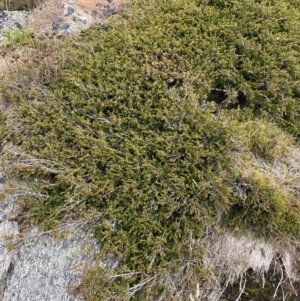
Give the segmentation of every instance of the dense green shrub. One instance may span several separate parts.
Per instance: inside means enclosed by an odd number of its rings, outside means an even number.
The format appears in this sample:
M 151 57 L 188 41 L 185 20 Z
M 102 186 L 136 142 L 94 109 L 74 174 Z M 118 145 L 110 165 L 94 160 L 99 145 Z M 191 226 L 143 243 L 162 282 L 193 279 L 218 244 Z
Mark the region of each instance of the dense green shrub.
M 21 150 L 19 155 L 7 153 L 11 163 L 11 175 L 30 182 L 32 191 L 20 200 L 22 211 L 19 218 L 40 224 L 49 229 L 60 219 L 88 218 L 96 212 L 103 212 L 102 219 L 93 225 L 101 248 L 101 256 L 116 253 L 122 261 L 114 273 L 125 276 L 113 277 L 110 270 L 100 267 L 96 275 L 85 282 L 92 300 L 125 299 L 134 291 L 132 300 L 145 300 L 150 294 L 163 294 L 165 301 L 174 298 L 181 300 L 188 299 L 192 287 L 201 279 L 201 264 L 202 248 L 193 243 L 205 235 L 207 229 L 253 229 L 270 237 L 299 237 L 299 230 L 296 222 L 300 215 L 299 207 L 290 212 L 290 196 L 284 193 L 268 178 L 254 173 L 246 176 L 236 172 L 231 153 L 240 151 L 234 141 L 250 135 L 245 148 L 256 156 L 273 161 L 284 153 L 284 147 L 277 147 L 276 136 L 272 135 L 272 127 L 266 126 L 266 139 L 256 133 L 254 118 L 262 118 L 262 124 L 271 121 L 296 136 L 299 130 L 299 36 L 300 4 L 295 1 L 228 1 L 174 0 L 146 1 L 140 0 L 134 2 L 119 15 L 111 17 L 105 26 L 91 29 L 66 43 L 64 50 L 64 68 L 59 79 L 55 80 L 48 86 L 29 89 L 12 85 L 2 92 L 5 99 L 15 105 L 12 117 L 0 131 L 2 139 L 13 142 Z M 180 276 L 181 288 L 167 286 L 165 275 L 175 275 L 181 267 L 183 271 Z M 247 200 L 236 198 L 233 185 L 244 185 L 247 195 Z M 216 219 L 223 212 L 221 226 Z M 141 290 L 133 291 L 142 282 Z

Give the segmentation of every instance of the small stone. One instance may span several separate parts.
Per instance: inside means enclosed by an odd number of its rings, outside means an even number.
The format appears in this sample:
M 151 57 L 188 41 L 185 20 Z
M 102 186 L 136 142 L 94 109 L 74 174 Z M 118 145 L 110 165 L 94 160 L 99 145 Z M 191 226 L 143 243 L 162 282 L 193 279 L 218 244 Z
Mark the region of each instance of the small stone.
M 116 9 L 114 7 L 112 8 L 109 7 L 103 10 L 103 14 L 106 16 L 108 16 L 112 15 L 116 13 Z
M 4 19 L 8 17 L 6 16 L 8 16 L 6 12 L 2 11 L 0 13 L 0 19 Z
M 54 31 L 58 31 L 60 28 L 60 23 L 56 21 L 52 23 L 52 30 Z
M 93 17 L 97 16 L 98 12 L 96 10 L 92 10 L 91 13 L 91 14 Z
M 18 22 L 15 22 L 14 25 L 16 27 L 19 29 L 22 29 L 22 25 Z
M 61 28 L 61 24 L 63 21 L 63 19 L 61 18 L 59 18 L 55 20 L 52 24 L 52 29 L 53 31 L 57 31 Z
M 60 27 L 65 30 L 69 28 L 70 28 L 70 24 L 69 23 L 65 23 Z
M 87 24 L 87 20 L 85 19 L 80 19 L 81 22 L 86 25 Z
M 75 11 L 75 9 L 71 7 L 67 7 L 67 14 L 66 12 L 65 16 L 69 16 L 73 14 Z

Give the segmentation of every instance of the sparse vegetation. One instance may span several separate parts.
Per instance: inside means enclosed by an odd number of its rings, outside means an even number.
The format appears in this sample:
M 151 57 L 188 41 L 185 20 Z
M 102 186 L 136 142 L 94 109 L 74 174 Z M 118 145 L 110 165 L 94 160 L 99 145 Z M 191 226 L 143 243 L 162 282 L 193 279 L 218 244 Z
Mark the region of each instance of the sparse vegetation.
M 295 277 L 282 254 L 293 254 L 293 264 L 298 261 L 296 253 L 289 250 L 300 240 L 299 178 L 300 163 L 291 156 L 297 153 L 299 126 L 299 42 L 300 4 L 296 1 L 241 1 L 163 0 L 157 1 L 135 0 L 119 14 L 111 17 L 105 24 L 59 44 L 57 58 L 59 71 L 45 80 L 26 80 L 30 66 L 18 68 L 2 81 L 1 96 L 10 110 L 1 113 L 2 162 L 6 172 L 6 180 L 12 190 L 20 196 L 20 223 L 36 223 L 47 229 L 55 227 L 58 223 L 78 219 L 89 219 L 99 243 L 98 265 L 86 273 L 79 289 L 87 294 L 87 300 L 171 300 L 202 300 L 214 291 L 218 293 L 242 279 L 249 269 L 253 269 L 260 279 L 267 277 L 272 261 L 279 264 L 275 274 L 285 270 L 285 277 L 292 282 Z M 212 242 L 230 232 L 239 237 L 246 236 L 254 250 L 260 239 L 265 239 L 268 251 L 255 250 L 259 263 L 232 261 L 239 273 L 231 274 L 223 268 L 231 262 L 217 258 L 222 249 Z M 275 171 L 277 164 L 285 173 L 278 175 Z M 119 264 L 113 267 L 108 264 L 110 258 Z M 219 252 L 206 255 L 209 247 Z M 41 74 L 48 69 L 41 65 Z
M 0 10 L 18 11 L 19 10 L 28 10 L 36 8 L 44 2 L 44 0 L 0 0 Z
M 0 43 L 0 76 L 2 76 L 2 83 L 6 82 L 3 87 L 6 85 L 10 85 L 15 87 L 28 89 L 29 87 L 42 88 L 43 85 L 50 83 L 53 79 L 58 77 L 59 69 L 63 67 L 63 55 L 62 48 L 63 40 L 60 35 L 53 34 L 49 34 L 42 36 L 34 37 L 33 31 L 29 29 L 23 32 L 17 29 L 5 32 L 9 39 Z

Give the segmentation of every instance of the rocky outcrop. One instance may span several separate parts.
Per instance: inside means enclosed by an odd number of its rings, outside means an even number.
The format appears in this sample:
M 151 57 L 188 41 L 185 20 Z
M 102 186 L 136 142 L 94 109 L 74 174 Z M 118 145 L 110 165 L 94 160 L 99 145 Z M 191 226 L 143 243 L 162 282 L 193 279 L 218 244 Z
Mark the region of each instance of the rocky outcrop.
M 126 2 L 126 0 L 46 0 L 44 4 L 31 11 L 12 12 L 8 11 L 0 11 L 0 31 L 7 28 L 16 27 L 20 29 L 33 28 L 37 36 L 47 33 L 51 33 L 74 34 L 89 27 L 93 24 L 102 22 L 107 17 L 117 12 Z M 0 41 L 5 38 L 0 34 Z
M 18 223 L 15 219 L 14 213 L 16 209 L 17 198 L 14 196 L 7 196 L 0 204 L 0 300 L 5 301 L 41 301 L 45 300 L 54 301 L 79 301 L 84 300 L 83 296 L 74 294 L 74 287 L 79 283 L 82 270 L 90 261 L 92 256 L 97 250 L 96 243 L 90 230 L 87 224 L 71 224 L 62 228 L 60 232 L 66 236 L 62 239 L 55 238 L 49 233 L 41 232 L 37 227 L 33 227 L 24 237 L 19 236 L 20 232 Z M 3 179 L 0 174 L 1 183 L 0 188 L 4 189 Z
M 28 17 L 29 13 L 30 12 L 24 11 L 20 11 L 22 12 L 16 11 L 12 12 L 8 11 L 0 11 L 0 41 L 4 39 L 5 39 L 3 35 L 1 33 L 3 29 L 8 29 L 14 27 L 21 29 L 23 28 L 26 22 L 26 18 Z
M 81 223 L 65 225 L 60 232 L 65 237 L 58 239 L 49 233 L 41 232 L 37 227 L 33 227 L 24 237 L 19 236 L 20 232 L 18 223 L 15 219 L 14 213 L 16 209 L 17 200 L 16 196 L 9 195 L 0 202 L 0 300 L 5 301 L 40 301 L 44 300 L 55 301 L 79 301 L 84 299 L 79 295 L 74 295 L 73 287 L 79 283 L 82 270 L 86 264 L 90 262 L 92 256 L 97 250 L 96 243 L 90 230 L 88 224 Z M 0 193 L 5 190 L 4 181 L 0 172 Z
M 80 279 L 81 271 L 85 264 L 91 257 L 96 248 L 95 243 L 87 230 L 78 228 L 75 232 L 68 237 L 62 240 L 54 239 L 48 234 L 42 234 L 36 229 L 32 229 L 30 238 L 27 238 L 15 251 L 6 253 L 4 257 L 5 261 L 5 273 L 2 277 L 3 287 L 3 296 L 1 300 L 6 301 L 12 301 L 16 300 L 23 301 L 39 301 L 43 300 L 64 301 L 84 300 L 82 296 L 74 294 L 74 287 L 79 283 Z M 17 225 L 14 224 L 11 231 L 16 231 Z

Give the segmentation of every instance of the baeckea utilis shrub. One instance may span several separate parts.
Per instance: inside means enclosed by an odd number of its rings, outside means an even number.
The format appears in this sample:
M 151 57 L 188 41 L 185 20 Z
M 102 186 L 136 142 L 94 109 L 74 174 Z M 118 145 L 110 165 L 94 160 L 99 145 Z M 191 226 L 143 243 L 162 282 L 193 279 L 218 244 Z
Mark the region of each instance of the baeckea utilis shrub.
M 246 151 L 267 161 L 280 158 L 284 151 L 273 152 L 277 145 L 271 126 L 267 127 L 265 142 L 261 134 L 247 140 L 247 135 L 257 133 L 254 120 L 258 118 L 264 123 L 270 122 L 297 137 L 299 129 L 299 42 L 300 4 L 296 1 L 240 1 L 174 0 L 148 1 L 133 1 L 118 15 L 112 16 L 105 25 L 93 28 L 64 43 L 64 67 L 60 72 L 60 78 L 45 86 L 25 88 L 13 85 L 3 89 L 4 99 L 14 107 L 10 112 L 13 118 L 3 121 L 5 126 L 0 131 L 2 139 L 13 143 L 20 151 L 5 153 L 10 163 L 8 177 L 16 177 L 31 185 L 19 202 L 21 208 L 20 220 L 37 223 L 49 229 L 62 220 L 89 219 L 101 211 L 101 218 L 92 223 L 101 249 L 100 259 L 117 256 L 119 264 L 113 271 L 103 262 L 98 266 L 96 275 L 87 275 L 82 290 L 89 294 L 90 300 L 147 300 L 148 296 L 158 295 L 164 300 L 189 300 L 194 289 L 206 276 L 201 263 L 204 247 L 203 238 L 213 232 L 239 228 L 243 231 L 254 229 L 258 236 L 298 238 L 299 205 L 293 203 L 296 209 L 290 210 L 290 197 L 268 178 L 254 172 L 246 176 L 236 171 L 232 153 Z M 232 183 L 245 187 L 246 199 L 237 198 Z M 238 149 L 236 142 L 245 136 L 248 143 Z

